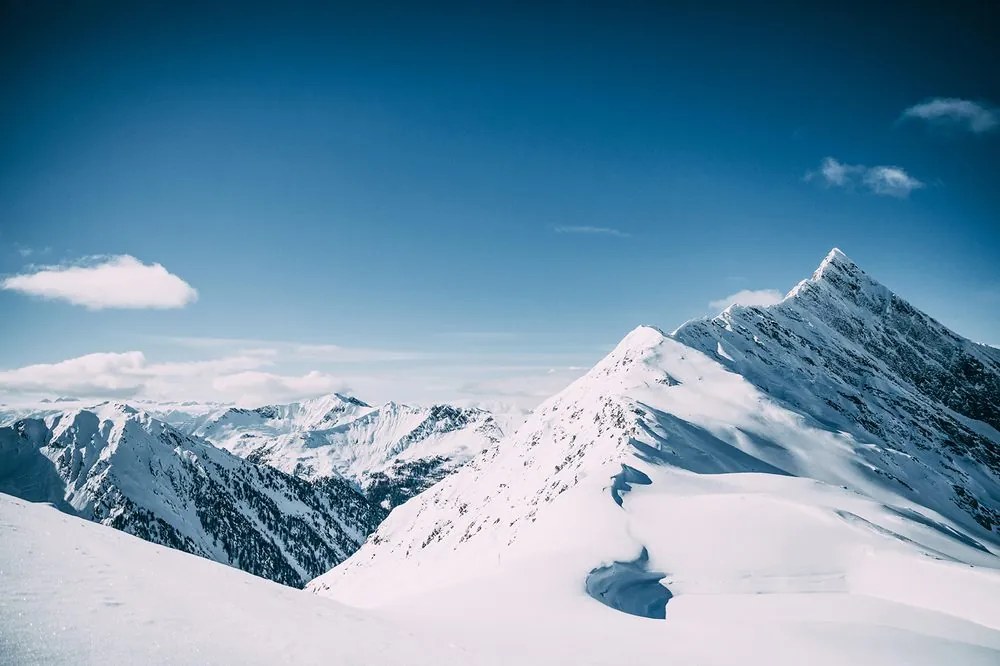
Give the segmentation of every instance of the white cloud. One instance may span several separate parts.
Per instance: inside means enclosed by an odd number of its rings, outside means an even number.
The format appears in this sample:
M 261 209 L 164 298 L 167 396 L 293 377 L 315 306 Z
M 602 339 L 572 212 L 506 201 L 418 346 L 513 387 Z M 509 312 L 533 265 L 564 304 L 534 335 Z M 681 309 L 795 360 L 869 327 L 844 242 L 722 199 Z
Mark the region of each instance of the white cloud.
M 92 396 L 117 396 L 126 397 L 136 394 L 144 386 L 144 380 L 139 374 L 145 365 L 145 358 L 141 351 L 122 353 L 94 353 L 50 364 L 37 364 L 0 372 L 0 389 L 13 392 L 68 393 Z
M 709 308 L 714 311 L 723 310 L 731 305 L 752 306 L 766 306 L 773 305 L 781 301 L 784 295 L 779 291 L 772 289 L 764 289 L 760 290 L 742 290 L 720 299 L 709 302 Z
M 310 397 L 346 388 L 343 381 L 323 373 L 311 371 L 301 375 L 267 372 L 261 369 L 272 365 L 273 361 L 265 355 L 248 355 L 193 361 L 150 363 L 141 351 L 131 351 L 122 353 L 94 353 L 54 363 L 32 365 L 0 372 L 0 392 L 15 394 L 60 395 L 70 394 L 84 398 L 130 398 L 135 397 L 166 400 L 206 400 L 257 404 L 261 403 Z
M 604 236 L 626 237 L 630 237 L 630 234 L 618 229 L 605 227 L 587 226 L 558 226 L 553 229 L 558 234 L 606 235 Z
M 877 194 L 904 198 L 908 197 L 911 191 L 924 187 L 924 184 L 906 173 L 902 168 L 889 166 L 879 166 L 868 169 L 863 178 L 864 185 Z
M 344 381 L 327 374 L 316 371 L 311 371 L 301 376 L 290 376 L 258 371 L 247 371 L 218 377 L 211 383 L 220 395 L 228 396 L 231 401 L 244 404 L 257 404 L 265 402 L 278 402 L 331 393 L 336 391 L 350 392 Z
M 36 271 L 6 278 L 0 284 L 0 288 L 24 293 L 48 299 L 62 300 L 96 310 L 110 308 L 179 308 L 197 300 L 197 291 L 179 277 L 169 272 L 159 263 L 145 264 L 128 254 L 109 257 L 93 258 L 81 265 L 43 267 Z
M 906 199 L 913 190 L 923 188 L 925 184 L 908 174 L 901 166 L 877 166 L 853 165 L 840 162 L 832 157 L 825 157 L 818 170 L 806 173 L 805 181 L 820 180 L 829 187 L 850 187 L 861 185 L 875 194 Z
M 972 101 L 955 98 L 936 98 L 913 106 L 903 111 L 902 118 L 915 118 L 937 123 L 944 123 L 963 126 L 970 131 L 976 133 L 982 133 L 992 130 L 1000 124 L 997 111 Z
M 142 351 L 116 353 L 95 353 L 52 363 L 35 364 L 0 372 L 0 399 L 26 403 L 69 394 L 84 401 L 104 399 L 233 403 L 249 406 L 297 400 L 335 392 L 355 392 L 368 402 L 395 400 L 422 403 L 459 401 L 485 403 L 496 401 L 528 410 L 584 373 L 588 365 L 545 366 L 543 359 L 516 364 L 435 364 L 431 367 L 413 363 L 403 366 L 376 364 L 346 376 L 315 369 L 294 369 L 269 354 L 246 354 L 191 361 L 151 362 Z M 584 362 L 596 361 L 601 353 L 595 353 Z

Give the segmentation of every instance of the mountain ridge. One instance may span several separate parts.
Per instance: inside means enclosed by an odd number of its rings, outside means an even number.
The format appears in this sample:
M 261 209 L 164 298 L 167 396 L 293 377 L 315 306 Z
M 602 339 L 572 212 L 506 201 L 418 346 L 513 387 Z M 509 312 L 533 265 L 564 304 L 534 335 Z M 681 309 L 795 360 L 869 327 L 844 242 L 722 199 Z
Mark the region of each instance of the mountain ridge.
M 923 469 L 932 474 L 939 463 L 956 470 L 959 482 L 950 490 L 954 501 L 990 532 L 1000 527 L 1000 493 L 996 490 L 1000 476 L 999 438 L 968 420 L 983 422 L 994 431 L 1000 420 L 1000 354 L 955 334 L 870 277 L 843 253 L 834 249 L 810 278 L 799 283 L 779 304 L 763 307 L 731 307 L 713 318 L 685 323 L 671 336 L 703 352 L 773 396 L 825 424 L 878 444 L 889 452 L 910 445 L 937 459 Z M 884 461 L 890 472 L 901 461 Z M 896 479 L 905 485 L 906 474 L 895 473 Z
M 391 401 L 374 407 L 354 397 L 331 395 L 287 405 L 272 405 L 251 409 L 231 408 L 204 419 L 189 431 L 233 453 L 309 480 L 330 477 L 343 477 L 355 484 L 387 509 L 402 503 L 463 464 L 474 454 L 499 439 L 503 431 L 494 416 L 486 410 L 442 404 L 414 406 Z
M 857 326 L 832 327 L 824 318 L 851 322 L 859 303 L 874 302 L 866 289 L 844 313 L 798 307 L 818 293 L 807 281 L 784 306 L 732 308 L 705 322 L 690 322 L 670 336 L 650 327 L 637 327 L 580 379 L 541 405 L 515 432 L 391 514 L 353 557 L 307 585 L 313 592 L 394 615 L 433 615 L 433 621 L 463 623 L 463 614 L 483 615 L 484 625 L 462 625 L 505 650 L 515 642 L 491 635 L 487 627 L 502 625 L 520 641 L 536 641 L 549 647 L 546 659 L 567 659 L 561 643 L 581 640 L 596 662 L 615 659 L 615 651 L 596 639 L 614 619 L 610 610 L 666 620 L 666 630 L 630 624 L 631 646 L 650 659 L 673 653 L 692 663 L 726 663 L 712 643 L 781 645 L 775 663 L 796 663 L 801 654 L 843 654 L 844 645 L 815 634 L 796 619 L 804 613 L 844 640 L 863 617 L 898 627 L 904 634 L 869 636 L 852 650 L 853 658 L 872 660 L 874 640 L 889 654 L 911 654 L 915 662 L 934 663 L 944 652 L 908 650 L 915 635 L 930 641 L 927 627 L 959 621 L 994 625 L 1000 606 L 976 590 L 994 588 L 1000 580 L 999 538 L 991 518 L 998 479 L 975 438 L 993 441 L 949 415 L 936 415 L 930 396 L 916 393 L 860 344 L 888 338 L 860 336 Z M 860 282 L 837 275 L 847 263 L 835 253 L 819 270 L 820 281 L 840 280 L 849 294 Z M 950 591 L 931 599 L 917 592 L 931 580 L 950 580 Z M 907 310 L 898 301 L 883 317 L 895 326 Z M 863 412 L 851 399 L 873 388 Z M 694 646 L 685 638 L 684 627 L 702 636 Z M 906 426 L 915 429 L 911 439 L 894 437 Z M 850 425 L 857 414 L 868 415 L 872 423 Z M 844 305 L 826 296 L 829 309 Z M 857 376 L 870 378 L 848 390 Z M 888 441 L 870 432 L 878 425 Z

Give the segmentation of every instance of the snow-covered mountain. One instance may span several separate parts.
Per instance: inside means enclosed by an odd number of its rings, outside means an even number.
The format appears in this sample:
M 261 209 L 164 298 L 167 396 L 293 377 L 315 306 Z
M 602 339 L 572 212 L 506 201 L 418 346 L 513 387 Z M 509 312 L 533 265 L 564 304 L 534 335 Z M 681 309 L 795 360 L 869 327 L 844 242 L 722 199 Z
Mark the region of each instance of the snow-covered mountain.
M 241 458 L 189 436 L 139 410 L 120 403 L 106 403 L 95 408 L 70 410 L 38 419 L 24 419 L 0 429 L 0 490 L 31 501 L 50 502 L 64 510 L 154 542 L 206 557 L 285 584 L 298 586 L 349 556 L 384 517 L 385 511 L 367 501 L 344 479 L 328 478 L 311 482 Z
M 586 375 L 545 403 L 514 433 L 405 505 L 396 508 L 355 555 L 308 586 L 317 593 L 432 627 L 447 626 L 504 654 L 527 648 L 535 662 L 654 660 L 682 663 L 994 663 L 1000 653 L 1000 597 L 997 446 L 998 369 L 996 352 L 958 337 L 878 284 L 835 249 L 812 277 L 770 308 L 731 308 L 715 319 L 687 324 L 672 335 L 640 326 Z
M 357 483 L 373 502 L 389 508 L 400 504 L 444 477 L 481 450 L 496 443 L 503 433 L 492 414 L 484 410 L 443 405 L 416 407 L 390 402 L 375 408 L 352 396 L 333 394 L 315 399 L 284 405 L 270 405 L 254 409 L 228 408 L 189 426 L 193 434 L 235 454 L 309 480 L 340 476 Z

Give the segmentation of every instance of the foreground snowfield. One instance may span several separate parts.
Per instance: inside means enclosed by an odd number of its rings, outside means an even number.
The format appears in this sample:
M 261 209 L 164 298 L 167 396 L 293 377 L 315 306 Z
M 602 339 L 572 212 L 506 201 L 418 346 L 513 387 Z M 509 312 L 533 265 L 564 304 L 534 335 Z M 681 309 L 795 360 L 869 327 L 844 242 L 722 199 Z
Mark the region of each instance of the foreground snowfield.
M 440 563 L 423 562 L 390 575 L 381 585 L 364 575 L 340 579 L 328 593 L 350 602 L 375 606 L 390 616 L 446 638 L 457 628 L 468 643 L 492 654 L 515 656 L 531 664 L 559 663 L 800 664 L 995 664 L 1000 657 L 1000 575 L 993 569 L 934 559 L 859 519 L 842 520 L 831 511 L 830 502 L 873 517 L 889 518 L 868 502 L 821 484 L 756 474 L 717 476 L 710 481 L 680 474 L 655 478 L 652 486 L 636 488 L 626 498 L 625 523 L 598 500 L 583 507 L 586 517 L 559 503 L 536 522 L 537 532 L 497 556 L 444 557 Z M 585 593 L 583 581 L 595 563 L 634 559 L 642 543 L 650 554 L 650 569 L 667 573 L 662 582 L 674 595 L 666 605 L 666 621 L 631 616 L 598 604 Z M 366 587 L 382 591 L 371 598 L 361 590 Z M 657 483 L 673 486 L 657 492 Z
M 363 612 L 189 554 L 148 543 L 130 535 L 65 514 L 48 505 L 34 504 L 0 494 L 0 664 L 92 664 L 167 663 L 178 664 L 291 663 L 363 665 L 376 664 L 446 664 L 489 663 L 452 643 L 422 639 L 407 630 Z

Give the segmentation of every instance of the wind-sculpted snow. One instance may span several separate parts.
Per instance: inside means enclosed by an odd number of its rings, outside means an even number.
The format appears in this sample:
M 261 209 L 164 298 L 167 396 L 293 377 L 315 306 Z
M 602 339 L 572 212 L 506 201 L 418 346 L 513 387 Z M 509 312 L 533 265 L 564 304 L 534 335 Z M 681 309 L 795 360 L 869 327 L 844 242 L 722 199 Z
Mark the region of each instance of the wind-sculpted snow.
M 108 403 L 97 408 L 56 414 L 44 420 L 28 419 L 0 429 L 0 490 L 29 500 L 51 502 L 69 512 L 149 540 L 234 566 L 284 584 L 298 586 L 350 555 L 385 515 L 382 510 L 370 504 L 342 479 L 327 479 L 312 483 L 239 458 L 179 432 L 144 413 L 124 405 Z
M 989 663 L 1000 657 L 1000 579 L 996 535 L 988 518 L 1000 493 L 990 460 L 992 426 L 972 419 L 988 412 L 993 399 L 971 399 L 961 414 L 913 387 L 879 358 L 825 322 L 855 318 L 850 304 L 823 286 L 815 301 L 831 311 L 824 318 L 797 307 L 794 328 L 761 323 L 756 331 L 745 331 L 734 316 L 732 345 L 723 320 L 690 324 L 670 337 L 651 327 L 638 327 L 586 375 L 542 405 L 520 428 L 423 493 L 396 509 L 353 557 L 308 585 L 315 592 L 396 615 L 455 625 L 502 650 L 532 643 L 553 663 L 587 658 L 594 664 L 618 660 L 624 644 L 633 660 L 657 659 L 685 663 L 801 663 L 804 654 L 813 663 Z M 629 589 L 648 590 L 648 581 L 626 566 L 640 552 L 646 571 L 670 573 L 660 586 L 671 594 L 667 622 L 646 623 L 623 614 L 609 616 L 591 595 L 619 601 L 621 610 L 636 610 Z M 955 345 L 993 372 L 975 345 L 961 341 Z M 993 380 L 979 378 L 954 394 L 970 396 Z M 776 311 L 813 289 L 804 283 Z M 820 280 L 840 258 L 835 252 L 818 273 Z M 878 324 L 889 338 L 898 320 Z M 504 637 L 489 633 L 504 625 Z
M 500 438 L 501 430 L 493 416 L 484 410 L 443 405 L 416 407 L 390 402 L 375 408 L 351 396 L 334 394 L 310 401 L 250 409 L 230 408 L 196 425 L 191 432 L 233 453 L 307 479 L 343 477 L 355 482 L 376 502 L 390 508 L 412 497 L 462 465 L 473 455 Z
M 611 477 L 612 482 L 610 491 L 613 499 L 619 506 L 623 505 L 623 495 L 631 490 L 631 484 L 644 485 L 648 485 L 652 482 L 647 475 L 640 471 L 626 464 L 622 464 L 621 468 L 621 472 Z
M 596 568 L 587 575 L 586 582 L 587 593 L 593 598 L 614 609 L 633 615 L 655 619 L 665 619 L 667 603 L 672 595 L 668 589 L 659 583 L 665 574 L 647 570 L 649 555 L 644 547 L 639 555 L 634 561 L 616 562 Z

